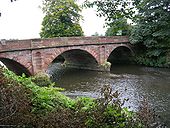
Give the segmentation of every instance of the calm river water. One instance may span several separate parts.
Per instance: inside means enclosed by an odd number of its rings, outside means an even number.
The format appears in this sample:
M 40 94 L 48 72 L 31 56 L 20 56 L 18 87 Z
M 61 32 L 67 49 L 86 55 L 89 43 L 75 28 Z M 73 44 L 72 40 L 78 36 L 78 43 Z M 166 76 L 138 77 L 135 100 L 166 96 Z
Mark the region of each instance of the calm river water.
M 150 106 L 155 109 L 157 113 L 161 116 L 168 126 L 170 128 L 170 69 L 154 68 L 135 66 L 113 66 L 110 73 L 106 72 L 99 72 L 83 70 L 71 69 L 61 69 L 55 72 L 54 79 L 60 87 L 62 87 L 66 89 L 63 93 L 71 97 L 84 96 L 94 97 L 98 97 L 100 94 L 100 89 L 105 85 L 110 85 L 115 91 L 117 90 L 121 93 L 120 97 L 123 98 L 129 98 L 129 101 L 124 105 L 129 106 L 131 106 L 132 111 L 133 110 L 137 110 L 143 98 L 143 97 L 147 97 Z

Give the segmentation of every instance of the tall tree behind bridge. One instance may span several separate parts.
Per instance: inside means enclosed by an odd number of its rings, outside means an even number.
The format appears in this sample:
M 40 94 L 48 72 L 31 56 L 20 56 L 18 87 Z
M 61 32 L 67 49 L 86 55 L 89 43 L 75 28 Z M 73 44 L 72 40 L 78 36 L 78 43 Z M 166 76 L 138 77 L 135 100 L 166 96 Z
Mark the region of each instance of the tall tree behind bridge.
M 132 31 L 131 36 L 131 42 L 137 45 L 142 45 L 144 50 L 137 59 L 139 63 L 151 66 L 156 66 L 160 67 L 165 66 L 169 67 L 170 65 L 170 57 L 169 53 L 170 55 L 170 0 L 143 0 L 143 1 L 139 3 L 139 11 L 138 15 L 139 19 L 137 21 L 137 25 L 135 25 Z
M 170 0 L 94 0 L 93 2 L 89 2 L 89 0 L 86 0 L 85 4 L 88 8 L 89 7 L 97 6 L 97 11 L 99 16 L 104 16 L 105 18 L 106 24 L 112 28 L 112 24 L 117 25 L 118 27 L 122 26 L 122 31 L 124 26 L 122 21 L 124 20 L 120 20 L 124 18 L 126 19 L 130 19 L 136 24 L 132 29 L 131 38 L 131 42 L 139 46 L 143 46 L 144 47 L 140 48 L 140 52 L 138 56 L 137 57 L 137 61 L 141 64 L 152 66 L 158 66 L 160 67 L 165 66 L 170 67 Z M 169 58 L 169 60 L 166 59 Z
M 121 20 L 121 24 L 117 24 L 113 22 L 114 23 L 110 24 L 105 33 L 105 36 L 115 36 L 120 35 L 125 36 L 130 34 L 130 30 L 132 26 L 131 25 L 127 23 L 127 19 L 122 18 Z
M 42 23 L 42 28 L 40 34 L 41 37 L 43 38 L 62 37 L 68 36 L 66 37 L 75 36 L 82 36 L 83 34 L 83 32 L 81 26 L 80 27 L 79 21 L 81 18 L 82 17 L 79 13 L 81 12 L 81 8 L 75 3 L 75 0 L 43 0 L 43 7 L 42 9 L 45 14 L 45 16 Z
M 84 2 L 84 6 L 87 7 L 92 7 L 96 6 L 97 16 L 104 17 L 106 25 L 108 28 L 105 34 L 107 36 L 111 36 L 116 35 L 122 31 L 123 31 L 123 34 L 121 35 L 127 35 L 129 30 L 129 25 L 127 23 L 127 19 L 135 19 L 135 15 L 134 15 L 136 11 L 135 9 L 134 2 L 133 0 L 95 0 L 92 2 L 89 1 L 91 0 L 87 0 Z

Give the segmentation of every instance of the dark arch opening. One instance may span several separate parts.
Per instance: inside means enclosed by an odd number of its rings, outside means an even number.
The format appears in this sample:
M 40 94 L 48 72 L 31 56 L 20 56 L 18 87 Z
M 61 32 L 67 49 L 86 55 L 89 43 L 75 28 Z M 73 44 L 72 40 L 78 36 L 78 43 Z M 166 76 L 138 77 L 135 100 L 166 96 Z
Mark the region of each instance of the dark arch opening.
M 65 58 L 61 55 L 58 56 L 54 59 L 52 63 L 64 63 L 65 62 Z
M 97 61 L 96 60 L 91 54 L 84 50 L 76 49 L 72 49 L 74 50 L 69 50 L 64 52 L 54 59 L 52 63 L 58 63 L 56 62 L 65 63 L 67 65 L 74 66 L 78 68 L 84 68 L 93 67 L 97 67 L 98 65 Z
M 127 64 L 132 64 L 132 60 L 133 54 L 131 50 L 132 49 L 128 49 L 130 48 L 124 46 L 120 46 L 120 47 L 115 48 L 111 53 L 108 58 L 107 61 L 111 63 L 111 66 L 115 65 L 119 65 L 122 64 L 120 65 Z
M 72 49 L 74 50 L 69 50 L 62 53 L 54 59 L 52 63 L 49 66 L 47 72 L 51 76 L 53 77 L 55 75 L 59 75 L 60 73 L 59 69 L 78 69 L 93 70 L 98 67 L 98 62 L 96 60 L 91 54 L 84 50 L 76 49 Z
M 9 70 L 13 71 L 16 75 L 20 75 L 20 76 L 24 73 L 27 77 L 30 76 L 31 76 L 31 74 L 28 70 L 28 68 L 27 70 L 24 66 L 17 62 L 13 60 L 5 58 L 0 58 L 0 60 Z
M 91 54 L 86 51 L 78 49 L 73 49 L 75 50 L 70 50 L 63 53 L 62 54 L 63 58 L 64 57 L 66 63 L 76 65 L 80 67 L 94 67 L 98 65 L 96 64 L 98 64 L 96 60 Z

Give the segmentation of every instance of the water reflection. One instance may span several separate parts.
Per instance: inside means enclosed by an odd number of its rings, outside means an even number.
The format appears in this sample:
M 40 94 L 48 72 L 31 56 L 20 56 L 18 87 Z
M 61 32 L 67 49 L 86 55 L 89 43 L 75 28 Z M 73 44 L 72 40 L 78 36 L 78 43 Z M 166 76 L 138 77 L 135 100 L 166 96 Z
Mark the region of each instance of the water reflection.
M 168 69 L 153 68 L 133 66 L 114 66 L 116 67 L 112 67 L 112 69 L 110 73 L 102 72 L 98 72 L 82 70 L 70 69 L 65 69 L 57 70 L 55 73 L 59 75 L 53 75 L 53 80 L 57 82 L 60 86 L 66 89 L 67 90 L 63 93 L 71 97 L 83 96 L 98 97 L 100 94 L 100 89 L 105 85 L 111 85 L 114 90 L 118 90 L 121 94 L 121 98 L 129 98 L 130 100 L 124 105 L 129 106 L 131 106 L 131 109 L 136 110 L 137 110 L 143 98 L 143 97 L 147 97 L 148 99 L 149 104 L 158 112 L 158 114 L 165 118 L 166 122 L 170 128 L 170 70 Z

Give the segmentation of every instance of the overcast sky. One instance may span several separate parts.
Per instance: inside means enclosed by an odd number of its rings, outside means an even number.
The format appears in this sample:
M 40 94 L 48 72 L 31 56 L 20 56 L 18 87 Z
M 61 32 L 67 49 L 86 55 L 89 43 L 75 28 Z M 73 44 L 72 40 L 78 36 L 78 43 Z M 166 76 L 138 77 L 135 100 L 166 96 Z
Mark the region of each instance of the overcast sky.
M 12 3 L 11 4 L 10 0 L 0 0 L 0 11 L 2 14 L 0 18 L 0 39 L 24 39 L 35 38 L 39 38 L 39 34 L 41 27 L 41 23 L 43 18 L 43 14 L 40 8 L 39 7 L 41 4 L 41 0 L 18 0 Z M 82 22 L 80 23 L 86 36 L 89 36 L 97 32 L 100 34 L 104 34 L 105 32 L 104 28 L 103 30 L 104 19 L 97 17 L 95 13 L 94 9 L 84 9 L 82 12 L 83 18 L 84 16 L 84 21 L 80 21 Z M 82 3 L 83 0 L 79 0 L 79 3 Z

